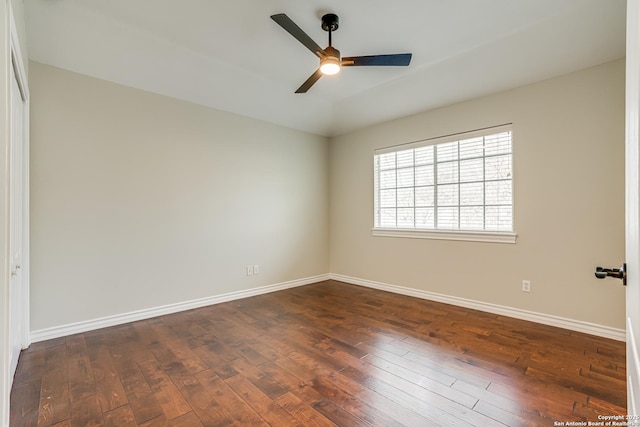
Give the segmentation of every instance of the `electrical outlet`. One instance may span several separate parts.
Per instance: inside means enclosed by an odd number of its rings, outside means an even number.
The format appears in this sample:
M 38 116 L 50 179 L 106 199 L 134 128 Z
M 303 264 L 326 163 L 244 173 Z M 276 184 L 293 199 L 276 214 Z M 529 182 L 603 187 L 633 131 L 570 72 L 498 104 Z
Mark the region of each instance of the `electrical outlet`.
M 523 280 L 522 283 L 522 291 L 525 292 L 531 292 L 531 281 L 527 280 Z
M 253 271 L 253 266 L 247 266 L 246 269 L 246 275 L 248 276 L 252 276 L 254 274 Z
M 253 265 L 253 274 L 256 275 L 260 273 L 259 265 Z

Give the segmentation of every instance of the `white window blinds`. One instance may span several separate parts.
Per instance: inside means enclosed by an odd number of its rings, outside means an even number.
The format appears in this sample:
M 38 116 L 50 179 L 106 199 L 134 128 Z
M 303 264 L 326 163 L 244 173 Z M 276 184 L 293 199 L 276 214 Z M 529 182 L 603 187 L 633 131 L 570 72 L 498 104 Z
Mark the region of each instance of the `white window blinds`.
M 512 133 L 510 125 L 465 134 L 377 150 L 374 156 L 375 184 L 375 228 L 386 229 L 513 232 Z

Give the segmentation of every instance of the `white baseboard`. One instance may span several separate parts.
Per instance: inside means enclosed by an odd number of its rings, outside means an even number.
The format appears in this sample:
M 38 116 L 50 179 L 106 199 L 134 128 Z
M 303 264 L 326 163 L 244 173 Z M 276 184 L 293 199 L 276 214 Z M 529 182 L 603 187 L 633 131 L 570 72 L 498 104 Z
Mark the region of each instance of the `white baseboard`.
M 249 297 L 255 296 L 282 290 L 329 280 L 330 276 L 326 274 L 255 288 L 209 297 L 162 306 L 85 321 L 38 330 L 31 331 L 31 342 L 37 342 L 104 328 L 188 310 Z
M 126 313 L 70 324 L 32 331 L 30 337 L 32 342 L 37 342 L 118 325 L 202 307 L 315 283 L 331 279 L 347 283 L 414 297 L 468 308 L 557 327 L 625 342 L 626 336 L 625 330 L 591 323 L 503 306 L 457 297 L 363 279 L 331 273 L 276 284 L 173 304 Z
M 587 322 L 539 313 L 462 298 L 451 296 L 410 288 L 362 279 L 336 274 L 329 274 L 330 278 L 334 280 L 413 297 L 454 305 L 500 315 L 538 323 L 575 331 L 620 341 L 626 341 L 626 333 L 625 329 L 619 329 Z

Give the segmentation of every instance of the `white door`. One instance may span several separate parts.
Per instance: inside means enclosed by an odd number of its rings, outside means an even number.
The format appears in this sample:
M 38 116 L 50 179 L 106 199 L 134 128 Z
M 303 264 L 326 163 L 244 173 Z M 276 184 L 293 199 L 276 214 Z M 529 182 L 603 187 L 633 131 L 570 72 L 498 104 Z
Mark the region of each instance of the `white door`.
M 10 182 L 9 189 L 9 243 L 10 269 L 9 298 L 10 304 L 9 308 L 10 324 L 9 332 L 10 354 L 10 374 L 12 378 L 16 369 L 19 355 L 23 345 L 24 327 L 24 301 L 25 293 L 23 277 L 23 242 L 24 230 L 23 226 L 24 208 L 23 194 L 25 189 L 23 169 L 24 161 L 25 101 L 13 67 L 11 67 L 11 87 L 10 91 L 11 103 L 11 123 L 9 156 L 9 178 Z
M 639 128 L 640 124 L 640 0 L 627 0 L 627 42 L 626 77 L 626 150 L 625 154 L 626 172 L 626 259 L 628 273 L 626 295 L 627 363 L 628 413 L 632 415 L 640 415 L 640 266 L 640 136 Z

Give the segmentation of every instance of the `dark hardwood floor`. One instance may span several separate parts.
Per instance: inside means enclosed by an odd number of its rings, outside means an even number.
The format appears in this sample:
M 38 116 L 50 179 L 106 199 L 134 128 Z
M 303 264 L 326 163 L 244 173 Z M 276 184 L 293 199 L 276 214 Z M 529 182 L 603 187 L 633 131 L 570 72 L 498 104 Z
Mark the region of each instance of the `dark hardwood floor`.
M 330 281 L 39 343 L 22 352 L 11 397 L 11 426 L 335 426 L 553 426 L 555 422 L 598 421 L 598 415 L 626 414 L 625 347 L 623 343 L 519 320 Z

